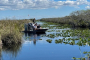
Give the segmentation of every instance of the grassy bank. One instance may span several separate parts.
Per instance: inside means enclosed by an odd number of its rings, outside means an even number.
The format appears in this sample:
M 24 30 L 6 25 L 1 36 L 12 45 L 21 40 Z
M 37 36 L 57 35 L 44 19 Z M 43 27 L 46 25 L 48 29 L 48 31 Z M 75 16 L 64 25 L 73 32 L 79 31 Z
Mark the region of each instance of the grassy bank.
M 0 20 L 0 37 L 2 38 L 0 38 L 3 44 L 7 45 L 10 44 L 14 44 L 21 43 L 21 39 L 22 33 L 20 31 L 24 30 L 24 24 L 26 23 L 33 22 L 30 20 Z
M 85 28 L 86 27 L 90 27 L 90 10 L 82 10 L 78 11 L 75 11 L 69 14 L 71 15 L 59 18 L 45 18 L 39 19 L 42 21 L 52 22 L 62 24 L 68 24 L 72 26 L 73 27 L 80 27 Z

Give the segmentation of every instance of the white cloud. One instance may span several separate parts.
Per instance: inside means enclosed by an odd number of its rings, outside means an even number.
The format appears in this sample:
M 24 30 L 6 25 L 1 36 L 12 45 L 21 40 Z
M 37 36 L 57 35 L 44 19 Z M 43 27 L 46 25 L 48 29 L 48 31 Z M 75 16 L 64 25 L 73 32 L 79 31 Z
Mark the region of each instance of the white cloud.
M 4 8 L 0 8 L 0 10 L 6 10 Z
M 90 9 L 90 6 L 86 6 L 85 8 Z
M 13 10 L 26 9 L 43 9 L 52 8 L 56 8 L 64 6 L 68 6 L 79 7 L 77 6 L 85 4 L 86 5 L 90 5 L 90 2 L 86 1 L 88 0 L 82 0 L 70 1 L 72 0 L 61 1 L 47 0 L 0 0 L 0 10 Z

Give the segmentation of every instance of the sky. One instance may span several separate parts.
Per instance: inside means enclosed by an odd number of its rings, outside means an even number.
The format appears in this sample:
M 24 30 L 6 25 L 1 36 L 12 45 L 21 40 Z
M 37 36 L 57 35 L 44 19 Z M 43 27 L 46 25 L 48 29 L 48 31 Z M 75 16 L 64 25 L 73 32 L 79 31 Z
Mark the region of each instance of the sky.
M 0 20 L 5 19 L 29 19 L 34 18 L 38 19 L 45 18 L 51 18 L 62 17 L 70 15 L 70 13 L 72 13 L 74 11 L 81 10 L 85 10 L 90 9 L 90 0 L 0 0 Z

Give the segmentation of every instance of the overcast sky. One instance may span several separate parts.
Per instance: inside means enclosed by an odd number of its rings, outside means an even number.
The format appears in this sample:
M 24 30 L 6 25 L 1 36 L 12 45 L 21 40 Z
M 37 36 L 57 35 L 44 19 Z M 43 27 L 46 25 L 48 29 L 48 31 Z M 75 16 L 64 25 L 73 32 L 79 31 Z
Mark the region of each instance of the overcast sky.
M 38 19 L 42 18 L 46 18 L 61 17 L 66 16 L 70 14 L 71 12 L 79 10 L 83 10 L 90 9 L 90 0 L 0 0 L 0 19 L 4 19 L 8 18 L 9 19 L 23 19 L 34 18 Z

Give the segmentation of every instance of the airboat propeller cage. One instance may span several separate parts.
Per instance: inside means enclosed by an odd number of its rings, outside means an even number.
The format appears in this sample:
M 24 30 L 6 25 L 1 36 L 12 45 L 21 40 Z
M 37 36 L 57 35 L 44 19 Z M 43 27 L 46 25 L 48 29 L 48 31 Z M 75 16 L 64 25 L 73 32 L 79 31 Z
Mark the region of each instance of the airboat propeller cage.
M 25 31 L 33 31 L 33 28 L 32 23 L 27 23 L 23 26 L 25 27 Z

